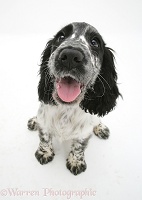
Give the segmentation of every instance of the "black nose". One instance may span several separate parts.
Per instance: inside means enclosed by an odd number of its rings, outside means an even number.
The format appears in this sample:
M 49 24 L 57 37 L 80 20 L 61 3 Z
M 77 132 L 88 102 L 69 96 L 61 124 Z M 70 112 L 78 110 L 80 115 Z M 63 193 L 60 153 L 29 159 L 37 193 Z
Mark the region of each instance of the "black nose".
M 84 56 L 82 52 L 76 49 L 72 49 L 66 48 L 67 49 L 63 49 L 60 53 L 59 58 L 62 65 L 69 68 L 72 67 L 70 68 L 74 68 L 80 65 L 81 64 L 82 64 Z

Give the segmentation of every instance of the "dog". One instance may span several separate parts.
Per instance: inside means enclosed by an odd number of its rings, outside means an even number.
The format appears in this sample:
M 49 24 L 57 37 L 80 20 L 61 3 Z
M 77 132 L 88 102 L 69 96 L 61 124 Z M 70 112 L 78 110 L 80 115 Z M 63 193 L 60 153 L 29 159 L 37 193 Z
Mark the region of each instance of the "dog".
M 38 86 L 38 92 L 39 100 L 41 103 L 36 117 L 31 118 L 28 122 L 28 128 L 31 130 L 38 130 L 39 132 L 40 143 L 35 155 L 40 164 L 45 164 L 53 160 L 55 154 L 53 149 L 52 140 L 53 135 L 61 141 L 68 140 L 72 141 L 71 149 L 66 162 L 66 165 L 72 174 L 77 175 L 85 171 L 87 167 L 84 156 L 84 152 L 87 146 L 89 140 L 93 132 L 99 137 L 105 139 L 109 138 L 109 129 L 100 121 L 100 117 L 110 113 L 116 105 L 116 100 L 120 94 L 117 84 L 117 75 L 114 60 L 114 51 L 110 48 L 108 48 L 98 31 L 92 26 L 84 22 L 76 22 L 68 25 L 63 28 L 47 43 L 42 55 L 39 76 L 40 74 L 40 80 Z

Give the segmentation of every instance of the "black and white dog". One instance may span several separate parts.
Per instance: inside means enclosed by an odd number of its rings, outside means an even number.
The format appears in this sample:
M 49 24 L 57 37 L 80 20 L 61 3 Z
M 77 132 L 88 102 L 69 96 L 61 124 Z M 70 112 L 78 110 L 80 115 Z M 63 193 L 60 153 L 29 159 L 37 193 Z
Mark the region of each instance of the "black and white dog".
M 37 159 L 41 164 L 45 164 L 54 159 L 54 152 L 52 144 L 52 137 L 54 136 L 58 137 L 60 141 L 67 140 L 72 140 L 71 150 L 67 159 L 67 168 L 75 175 L 85 171 L 86 165 L 84 158 L 84 151 L 90 137 L 93 132 L 98 136 L 105 139 L 109 137 L 109 129 L 101 123 L 99 118 L 94 115 L 103 116 L 111 111 L 116 105 L 116 99 L 120 94 L 117 85 L 117 74 L 115 70 L 113 51 L 107 47 L 98 31 L 90 25 L 86 23 L 71 23 L 59 31 L 52 40 L 48 42 L 42 55 L 40 71 L 40 79 L 38 87 L 38 93 L 41 104 L 37 116 L 28 121 L 28 128 L 31 130 L 39 130 L 40 143 L 35 155 Z

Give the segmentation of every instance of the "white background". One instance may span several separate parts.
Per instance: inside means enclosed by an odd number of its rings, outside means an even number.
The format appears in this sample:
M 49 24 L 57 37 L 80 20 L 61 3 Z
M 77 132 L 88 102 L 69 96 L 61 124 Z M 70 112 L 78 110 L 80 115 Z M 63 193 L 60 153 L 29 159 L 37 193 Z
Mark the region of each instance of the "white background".
M 142 109 L 142 68 L 141 64 L 142 44 L 142 0 L 95 0 L 55 0 L 0 0 L 0 199 L 58 199 L 80 199 L 79 192 L 88 191 L 81 199 L 90 200 L 120 200 L 124 199 L 131 200 L 142 200 L 142 128 L 141 130 L 142 119 L 141 115 Z M 101 120 L 111 129 L 111 135 L 108 141 L 101 140 L 94 136 L 90 140 L 88 147 L 85 153 L 87 165 L 87 171 L 77 176 L 73 175 L 66 169 L 65 162 L 67 154 L 65 144 L 58 144 L 56 141 L 55 150 L 56 156 L 52 162 L 44 166 L 40 165 L 35 158 L 34 154 L 38 146 L 39 140 L 37 132 L 31 132 L 27 130 L 27 120 L 36 114 L 39 105 L 37 93 L 38 75 L 40 60 L 40 56 L 48 39 L 52 38 L 55 33 L 66 24 L 76 21 L 85 21 L 97 28 L 109 47 L 113 48 L 116 52 L 116 56 L 119 88 L 123 96 L 123 100 L 119 98 L 116 109 Z M 25 193 L 21 196 L 16 193 L 15 196 L 11 192 L 12 189 L 16 191 L 16 187 L 20 191 L 38 191 L 37 196 L 28 195 Z M 75 192 L 72 197 L 66 195 L 68 191 Z M 45 196 L 43 188 L 47 188 L 48 195 Z M 62 196 L 56 191 L 61 190 Z M 95 196 L 91 192 L 93 191 L 97 192 Z M 51 188 L 54 193 L 50 193 Z

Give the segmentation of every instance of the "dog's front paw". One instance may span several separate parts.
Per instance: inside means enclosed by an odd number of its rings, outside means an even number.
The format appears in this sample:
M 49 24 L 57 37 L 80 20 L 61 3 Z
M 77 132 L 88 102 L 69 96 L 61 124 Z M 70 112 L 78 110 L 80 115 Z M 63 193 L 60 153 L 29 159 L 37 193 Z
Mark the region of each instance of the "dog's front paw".
M 37 118 L 35 117 L 32 118 L 28 120 L 28 124 L 27 125 L 29 130 L 34 131 L 36 131 L 38 128 L 37 122 Z
M 72 174 L 77 175 L 85 171 L 87 167 L 86 163 L 83 156 L 78 158 L 78 156 L 77 156 L 71 152 L 69 155 L 69 157 L 68 157 L 66 165 L 68 169 L 69 169 Z
M 43 151 L 39 149 L 38 149 L 35 154 L 35 156 L 39 162 L 39 163 L 43 165 L 43 164 L 47 164 L 47 163 L 52 161 L 54 157 L 55 154 L 54 153 L 52 149 L 50 149 L 47 151 Z
M 109 135 L 110 135 L 110 131 L 109 130 L 104 124 L 100 123 L 100 124 L 95 127 L 94 127 L 93 131 L 95 134 L 97 136 L 102 139 L 108 139 Z

